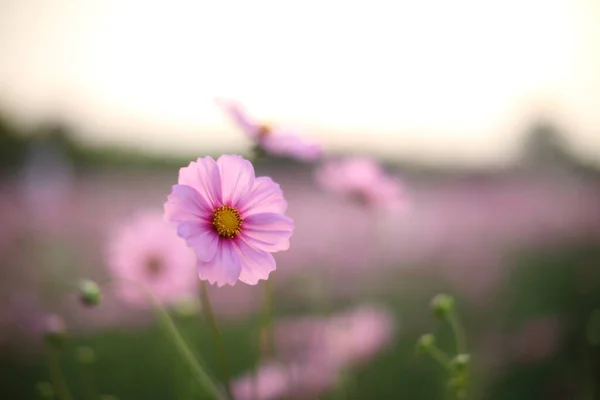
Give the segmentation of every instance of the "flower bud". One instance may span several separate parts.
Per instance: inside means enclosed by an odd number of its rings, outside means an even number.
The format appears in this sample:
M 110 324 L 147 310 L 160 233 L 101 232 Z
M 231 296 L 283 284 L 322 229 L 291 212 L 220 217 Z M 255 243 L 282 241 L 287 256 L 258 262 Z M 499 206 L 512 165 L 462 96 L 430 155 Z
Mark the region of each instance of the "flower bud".
M 83 303 L 88 306 L 95 306 L 99 304 L 101 300 L 102 296 L 100 289 L 97 284 L 93 281 L 85 279 L 80 282 L 79 286 L 80 294 L 80 298 Z
M 468 354 L 459 354 L 452 360 L 451 364 L 454 369 L 458 372 L 462 372 L 466 371 L 470 363 L 470 355 Z
M 447 318 L 454 309 L 454 300 L 451 296 L 443 294 L 438 294 L 432 299 L 431 303 L 431 307 L 435 315 L 439 318 Z
M 435 346 L 435 337 L 431 334 L 424 334 L 418 339 L 417 344 L 417 350 L 418 350 L 422 352 L 426 352 L 428 351 Z
M 54 391 L 52 386 L 49 382 L 41 381 L 43 382 L 38 382 L 36 385 L 36 391 L 40 399 L 53 399 L 54 397 Z
M 89 347 L 83 346 L 77 348 L 76 353 L 76 357 L 78 361 L 82 364 L 87 365 L 93 364 L 95 361 L 95 353 L 93 349 Z
M 60 315 L 52 314 L 45 317 L 44 338 L 48 344 L 54 347 L 58 348 L 62 346 L 66 339 L 67 333 L 66 326 L 64 321 Z

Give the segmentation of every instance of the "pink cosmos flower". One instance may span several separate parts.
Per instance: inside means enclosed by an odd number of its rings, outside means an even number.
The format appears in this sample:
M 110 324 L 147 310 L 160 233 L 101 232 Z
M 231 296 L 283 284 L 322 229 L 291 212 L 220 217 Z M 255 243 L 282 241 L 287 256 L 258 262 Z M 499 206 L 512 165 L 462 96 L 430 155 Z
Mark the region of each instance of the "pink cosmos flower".
M 232 384 L 232 391 L 236 400 L 271 400 L 289 398 L 311 398 L 319 395 L 335 384 L 336 374 L 334 370 L 323 365 L 316 365 L 304 363 L 297 363 L 287 364 L 275 362 L 268 362 L 259 367 L 257 374 L 253 371 L 234 380 Z
M 234 285 L 237 280 L 253 285 L 268 278 L 270 272 L 277 268 L 272 253 L 288 249 L 294 221 L 284 215 L 287 205 L 280 187 L 268 177 L 256 177 L 251 163 L 239 156 L 225 154 L 216 161 L 210 157 L 200 158 L 179 171 L 179 184 L 174 186 L 165 205 L 165 219 L 176 226 L 178 233 L 196 253 L 198 274 L 201 279 L 220 286 L 227 284 Z
M 285 156 L 308 162 L 318 159 L 322 153 L 322 148 L 317 144 L 309 141 L 292 132 L 286 130 L 276 129 L 267 124 L 261 123 L 251 118 L 241 105 L 235 102 L 217 99 L 217 104 L 225 111 L 238 127 L 246 133 L 257 145 L 268 153 L 279 156 Z
M 149 304 L 147 296 L 136 284 L 128 281 L 135 281 L 142 285 L 164 303 L 172 303 L 188 295 L 193 294 L 196 288 L 196 281 L 194 277 L 194 254 L 163 219 L 159 212 L 145 211 L 138 214 L 115 232 L 108 246 L 108 266 L 114 276 L 124 281 L 118 283 L 117 295 L 134 306 L 145 306 Z
M 331 161 L 325 164 L 317 170 L 316 175 L 317 182 L 328 191 L 349 197 L 368 207 L 398 210 L 405 206 L 405 201 L 402 186 L 392 178 L 386 175 L 379 165 L 369 158 L 356 157 L 343 160 Z
M 360 364 L 368 360 L 392 342 L 396 328 L 394 318 L 387 310 L 381 307 L 372 305 L 363 305 L 353 310 L 337 314 L 329 318 L 308 318 L 294 319 L 279 323 L 276 327 L 276 344 L 279 352 L 286 357 L 299 358 L 313 360 L 313 364 L 332 365 L 342 368 Z

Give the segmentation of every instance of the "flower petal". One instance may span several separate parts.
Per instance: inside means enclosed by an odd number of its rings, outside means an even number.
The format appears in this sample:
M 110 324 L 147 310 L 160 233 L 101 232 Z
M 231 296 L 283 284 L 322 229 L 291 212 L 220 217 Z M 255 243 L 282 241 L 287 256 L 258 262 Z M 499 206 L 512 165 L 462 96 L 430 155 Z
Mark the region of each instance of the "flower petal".
M 278 131 L 268 136 L 260 143 L 266 151 L 276 155 L 285 156 L 308 162 L 317 160 L 322 154 L 322 147 L 316 143 L 311 142 L 293 133 L 287 133 L 280 131 Z
M 169 222 L 198 221 L 207 219 L 212 211 L 210 206 L 206 201 L 193 187 L 184 185 L 173 185 L 171 194 L 168 197 L 167 201 L 164 206 L 165 212 L 165 220 Z
M 242 240 L 238 240 L 236 244 L 238 247 L 241 264 L 241 272 L 239 278 L 242 282 L 252 285 L 256 285 L 260 279 L 264 280 L 268 279 L 270 273 L 276 269 L 276 264 L 272 255 L 268 252 L 254 249 Z
M 201 222 L 193 221 L 180 223 L 177 230 L 177 234 L 181 237 L 184 238 L 189 247 L 193 249 L 199 261 L 211 261 L 215 256 L 219 242 L 219 235 L 217 234 L 209 223 L 202 221 Z
M 214 258 L 207 262 L 199 260 L 197 265 L 199 278 L 202 280 L 208 280 L 210 284 L 216 284 L 220 287 L 226 284 L 234 285 L 239 278 L 241 270 L 240 257 L 233 241 L 229 239 L 225 239 L 219 238 L 219 242 L 217 247 L 217 251 Z
M 193 187 L 205 200 L 213 209 L 222 205 L 222 195 L 221 178 L 218 166 L 214 159 L 208 156 L 203 158 L 198 158 L 198 160 L 190 163 L 188 167 L 181 168 L 179 172 L 179 184 Z
M 234 155 L 223 155 L 216 161 L 219 167 L 222 187 L 222 197 L 224 204 L 234 207 L 237 204 L 241 196 L 245 195 L 250 192 L 254 185 L 254 169 L 251 163 L 240 156 Z
M 294 226 L 293 219 L 280 214 L 270 213 L 252 214 L 243 221 L 241 237 L 251 246 L 259 250 L 271 252 L 283 251 L 289 249 L 290 245 L 290 240 Z
M 238 210 L 243 218 L 253 214 L 264 213 L 278 213 L 283 214 L 287 208 L 287 203 L 283 196 L 283 193 L 279 185 L 273 181 L 270 177 L 259 177 L 254 180 L 254 186 L 250 192 L 241 198 L 238 204 Z
M 216 102 L 219 107 L 229 115 L 229 116 L 237 125 L 242 130 L 253 139 L 256 139 L 256 133 L 259 128 L 259 124 L 255 120 L 250 117 L 241 105 L 235 102 L 222 99 L 216 99 Z

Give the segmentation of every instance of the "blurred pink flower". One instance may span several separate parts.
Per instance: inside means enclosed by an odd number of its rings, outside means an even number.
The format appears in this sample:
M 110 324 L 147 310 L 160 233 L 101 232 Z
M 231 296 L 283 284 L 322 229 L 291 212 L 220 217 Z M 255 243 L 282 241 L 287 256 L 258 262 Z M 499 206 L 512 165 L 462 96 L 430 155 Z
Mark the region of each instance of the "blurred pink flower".
M 278 351 L 286 357 L 299 358 L 313 360 L 313 363 L 332 365 L 343 368 L 360 364 L 367 361 L 392 342 L 396 328 L 394 318 L 388 311 L 381 307 L 372 305 L 363 305 L 353 310 L 337 314 L 329 318 L 307 318 L 293 319 L 279 323 L 276 328 L 276 343 Z
M 179 185 L 174 185 L 165 205 L 165 218 L 176 226 L 178 235 L 186 240 L 196 253 L 199 278 L 219 286 L 236 284 L 237 280 L 253 285 L 262 279 L 268 279 L 269 273 L 277 268 L 271 253 L 289 249 L 294 222 L 284 215 L 287 205 L 280 187 L 268 177 L 255 178 L 254 169 L 251 163 L 239 156 L 223 155 L 216 161 L 209 157 L 201 158 L 179 171 Z
M 321 157 L 322 151 L 321 146 L 316 143 L 311 142 L 290 131 L 280 129 L 276 129 L 269 125 L 260 123 L 252 118 L 248 114 L 240 104 L 230 101 L 218 99 L 217 103 L 237 125 L 242 130 L 259 146 L 268 153 L 279 156 L 284 156 L 294 158 L 303 161 L 313 161 Z
M 145 294 L 133 281 L 138 282 L 164 303 L 171 303 L 194 292 L 196 288 L 196 280 L 194 276 L 194 254 L 163 219 L 160 213 L 152 211 L 145 211 L 138 214 L 115 232 L 108 246 L 108 266 L 115 277 L 124 281 L 117 283 L 117 292 L 122 299 L 134 305 L 143 306 L 150 303 Z
M 368 207 L 400 210 L 406 205 L 402 185 L 386 174 L 377 163 L 368 158 L 357 157 L 343 160 L 331 161 L 320 167 L 316 173 L 317 182 L 325 189 L 331 192 L 351 198 Z
M 234 380 L 232 384 L 232 390 L 236 400 L 271 400 L 287 398 L 309 398 L 318 396 L 335 384 L 336 376 L 335 371 L 322 365 L 317 365 L 302 363 L 287 364 L 275 362 L 269 362 L 260 366 L 257 372 L 253 371 Z
M 276 352 L 278 356 L 286 360 L 291 360 L 306 359 L 312 357 L 315 353 L 312 349 L 320 349 L 324 346 L 326 335 L 326 330 L 328 319 L 320 316 L 305 316 L 303 317 L 289 317 L 284 319 L 278 320 L 274 328 L 275 332 L 274 337 Z
M 343 365 L 349 365 L 358 364 L 366 361 L 374 356 L 392 341 L 395 331 L 394 317 L 387 311 L 382 308 L 371 306 L 361 306 L 354 310 L 331 318 L 327 326 L 325 349 L 328 353 L 328 356 Z
M 45 332 L 52 334 L 60 334 L 66 332 L 66 326 L 65 322 L 62 317 L 56 314 L 50 314 L 45 317 Z

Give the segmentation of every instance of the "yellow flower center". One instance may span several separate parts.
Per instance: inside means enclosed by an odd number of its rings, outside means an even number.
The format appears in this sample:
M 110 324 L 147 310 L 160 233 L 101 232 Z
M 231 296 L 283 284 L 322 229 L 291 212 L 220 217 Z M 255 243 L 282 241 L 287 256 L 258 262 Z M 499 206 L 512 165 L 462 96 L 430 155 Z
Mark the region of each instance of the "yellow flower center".
M 272 128 L 267 124 L 260 124 L 256 132 L 258 139 L 262 139 L 271 134 L 272 130 Z
M 214 212 L 212 225 L 220 236 L 229 238 L 233 238 L 241 232 L 241 227 L 243 220 L 238 211 L 234 208 L 225 205 L 216 209 Z

